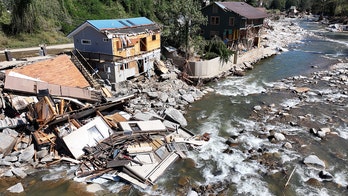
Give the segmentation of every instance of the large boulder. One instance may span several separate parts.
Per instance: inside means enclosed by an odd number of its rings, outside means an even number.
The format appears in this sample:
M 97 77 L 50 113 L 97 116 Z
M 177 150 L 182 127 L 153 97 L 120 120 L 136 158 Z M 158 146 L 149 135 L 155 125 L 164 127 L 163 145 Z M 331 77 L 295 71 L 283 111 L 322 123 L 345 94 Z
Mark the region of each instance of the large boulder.
M 20 168 L 14 168 L 10 170 L 12 171 L 12 173 L 17 176 L 23 179 L 28 175 Z
M 21 154 L 19 156 L 19 161 L 23 163 L 23 162 L 27 162 L 32 159 L 35 153 L 34 144 L 31 144 L 30 146 L 23 150 Z
M 182 99 L 188 102 L 189 103 L 193 103 L 194 101 L 194 97 L 190 94 L 184 94 L 183 96 L 182 94 Z
M 8 155 L 12 150 L 16 142 L 17 138 L 14 137 L 9 134 L 4 133 L 0 132 L 0 154 Z
M 325 162 L 320 159 L 315 155 L 310 155 L 306 157 L 303 162 L 308 166 L 316 168 L 323 169 L 325 168 Z
M 183 115 L 179 110 L 173 108 L 169 108 L 167 109 L 166 109 L 164 113 L 165 113 L 165 117 L 166 119 L 174 121 L 178 123 L 182 126 L 184 127 L 187 126 L 187 121 Z
M 8 188 L 7 190 L 12 193 L 20 193 L 24 191 L 23 185 L 20 183 L 18 183 Z

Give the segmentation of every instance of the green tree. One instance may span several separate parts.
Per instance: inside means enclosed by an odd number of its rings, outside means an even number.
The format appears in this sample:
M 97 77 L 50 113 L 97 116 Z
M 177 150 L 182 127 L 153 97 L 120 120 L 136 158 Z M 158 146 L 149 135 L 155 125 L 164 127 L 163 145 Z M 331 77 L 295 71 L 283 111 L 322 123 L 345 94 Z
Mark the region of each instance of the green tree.
M 270 8 L 273 9 L 284 10 L 285 6 L 285 0 L 273 0 L 270 5 Z
M 195 37 L 199 36 L 200 26 L 206 24 L 207 20 L 202 14 L 200 10 L 201 6 L 200 1 L 196 0 L 176 0 L 174 1 L 162 1 L 161 4 L 162 12 L 157 12 L 159 19 L 163 22 L 163 26 L 164 30 L 162 34 L 163 38 L 163 42 L 167 45 L 172 45 L 184 49 L 188 59 L 190 56 L 190 47 L 194 44 L 190 44 L 195 40 Z
M 65 13 L 63 8 L 62 8 L 59 0 L 14 0 L 13 4 L 10 5 L 12 6 L 11 29 L 13 34 L 28 33 L 33 33 L 37 31 L 43 30 L 47 31 L 61 29 L 62 23 L 70 21 L 69 16 Z
M 311 11 L 312 9 L 313 1 L 311 0 L 300 0 L 299 5 L 299 9 L 302 11 Z
M 298 1 L 300 0 L 286 0 L 285 7 L 285 9 L 289 9 L 291 6 L 295 6 L 298 7 L 299 3 Z
M 205 49 L 206 53 L 204 57 L 204 58 L 209 59 L 217 57 L 217 56 L 220 57 L 220 62 L 223 63 L 227 63 L 229 62 L 232 55 L 233 55 L 233 51 L 227 48 L 226 44 L 218 37 L 215 37 L 207 42 Z
M 258 7 L 259 3 L 259 1 L 257 0 L 246 0 L 245 2 L 249 4 L 250 5 L 255 6 L 253 7 Z

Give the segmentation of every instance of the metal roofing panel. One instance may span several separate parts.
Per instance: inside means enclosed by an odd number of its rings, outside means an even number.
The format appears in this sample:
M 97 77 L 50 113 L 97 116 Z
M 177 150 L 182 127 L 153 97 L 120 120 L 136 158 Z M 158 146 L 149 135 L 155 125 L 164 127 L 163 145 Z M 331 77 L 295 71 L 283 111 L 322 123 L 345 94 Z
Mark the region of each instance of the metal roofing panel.
M 266 18 L 267 16 L 268 15 L 264 12 L 246 3 L 242 2 L 215 2 L 217 5 L 223 9 L 228 9 L 226 10 L 232 11 L 236 13 L 249 19 Z
M 128 27 L 133 27 L 145 25 L 153 24 L 153 22 L 145 17 L 140 17 L 136 18 L 118 19 L 94 20 L 87 20 L 88 24 L 89 23 L 96 28 L 100 30 L 103 29 L 116 29 Z

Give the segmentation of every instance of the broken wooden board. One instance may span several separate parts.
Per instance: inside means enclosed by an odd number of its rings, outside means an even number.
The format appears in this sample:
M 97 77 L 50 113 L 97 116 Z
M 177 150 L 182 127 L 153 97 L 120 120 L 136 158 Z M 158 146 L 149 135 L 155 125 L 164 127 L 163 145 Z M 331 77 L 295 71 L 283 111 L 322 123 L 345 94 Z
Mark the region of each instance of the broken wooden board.
M 45 82 L 39 81 L 35 81 L 30 79 L 12 76 L 13 75 L 7 75 L 5 79 L 5 82 L 4 89 L 12 91 L 25 92 L 23 93 L 34 94 L 38 94 L 39 90 L 43 90 L 48 89 L 49 93 L 50 94 L 54 96 L 63 96 L 81 99 L 83 100 L 94 101 L 100 101 L 101 97 L 97 92 L 85 89 L 73 87 L 63 86 L 58 85 L 54 84 L 50 84 Z

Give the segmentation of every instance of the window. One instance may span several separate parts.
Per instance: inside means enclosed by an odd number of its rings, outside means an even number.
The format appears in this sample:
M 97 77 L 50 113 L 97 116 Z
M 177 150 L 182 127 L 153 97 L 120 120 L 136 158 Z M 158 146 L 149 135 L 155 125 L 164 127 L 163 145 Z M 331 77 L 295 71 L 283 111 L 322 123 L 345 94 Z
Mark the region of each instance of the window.
M 132 131 L 141 131 L 141 130 L 138 124 L 136 123 L 129 123 L 130 128 L 131 126 Z
M 234 17 L 230 17 L 229 20 L 229 26 L 234 26 Z
M 156 40 L 156 35 L 152 35 L 152 41 Z
M 96 126 L 93 126 L 89 128 L 88 127 L 87 131 L 91 138 L 94 140 L 100 141 L 104 138 L 102 134 Z
M 253 24 L 253 20 L 251 19 L 247 19 L 247 24 Z
M 126 63 L 121 65 L 120 66 L 120 70 L 124 70 L 129 68 L 129 67 L 128 63 Z
M 81 41 L 82 46 L 83 45 L 91 45 L 91 40 L 83 39 Z
M 103 42 L 109 42 L 111 40 L 108 38 L 103 38 Z
M 218 16 L 211 16 L 211 25 L 219 25 L 220 21 L 220 17 Z

